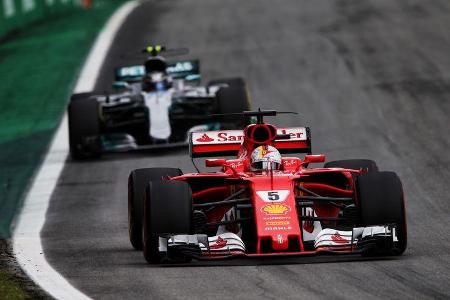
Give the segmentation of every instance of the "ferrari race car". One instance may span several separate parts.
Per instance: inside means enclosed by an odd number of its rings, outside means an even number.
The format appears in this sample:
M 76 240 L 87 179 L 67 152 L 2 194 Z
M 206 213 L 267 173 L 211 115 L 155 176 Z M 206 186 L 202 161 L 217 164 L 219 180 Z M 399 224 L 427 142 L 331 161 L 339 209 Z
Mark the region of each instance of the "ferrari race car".
M 161 46 L 149 46 L 144 51 L 148 57 L 144 65 L 122 67 L 116 69 L 114 86 L 117 93 L 111 94 L 98 94 L 94 92 L 76 94 L 72 95 L 68 108 L 70 153 L 74 159 L 78 159 L 99 157 L 102 153 L 187 146 L 189 133 L 208 130 L 241 128 L 250 122 L 247 118 L 235 121 L 232 117 L 219 122 L 209 116 L 215 113 L 234 113 L 249 109 L 250 105 L 246 85 L 243 79 L 239 78 L 220 79 L 211 81 L 205 86 L 199 86 L 200 74 L 198 60 L 168 61 L 160 54 L 186 54 L 179 49 L 167 49 Z
M 205 260 L 223 259 L 231 257 L 294 256 L 328 254 L 396 255 L 403 254 L 407 244 L 407 237 L 404 198 L 401 181 L 394 172 L 379 171 L 374 161 L 362 159 L 332 161 L 319 168 L 311 168 L 308 164 L 325 162 L 325 155 L 311 155 L 311 140 L 309 127 L 279 128 L 263 122 L 263 117 L 277 115 L 276 111 L 241 112 L 242 117 L 257 117 L 257 123 L 249 125 L 243 130 L 217 130 L 190 134 L 190 154 L 192 158 L 234 155 L 234 159 L 206 159 L 206 167 L 221 167 L 220 171 L 204 173 L 183 174 L 179 168 L 145 168 L 132 171 L 128 183 L 128 203 L 129 235 L 132 246 L 137 250 L 143 250 L 145 259 L 150 263 L 173 262 L 185 262 L 192 259 Z M 305 153 L 304 158 L 281 156 L 281 154 Z

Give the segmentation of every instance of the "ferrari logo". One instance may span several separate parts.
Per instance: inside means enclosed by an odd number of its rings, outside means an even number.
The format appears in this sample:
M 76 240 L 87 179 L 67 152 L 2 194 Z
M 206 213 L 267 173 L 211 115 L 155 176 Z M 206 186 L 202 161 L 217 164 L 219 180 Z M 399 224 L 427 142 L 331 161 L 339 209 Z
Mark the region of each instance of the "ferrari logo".
M 349 243 L 349 241 L 345 239 L 340 235 L 338 231 L 336 231 L 334 235 L 331 236 L 332 241 L 339 244 L 345 244 Z

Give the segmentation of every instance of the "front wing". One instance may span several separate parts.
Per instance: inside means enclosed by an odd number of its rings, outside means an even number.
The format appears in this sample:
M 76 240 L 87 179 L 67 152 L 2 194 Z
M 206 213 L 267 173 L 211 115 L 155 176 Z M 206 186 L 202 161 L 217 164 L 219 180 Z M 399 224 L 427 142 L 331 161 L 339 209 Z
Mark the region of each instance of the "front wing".
M 299 256 L 309 256 L 321 254 L 358 254 L 370 252 L 381 253 L 387 252 L 395 248 L 398 241 L 396 234 L 396 227 L 393 225 L 386 225 L 382 226 L 375 226 L 354 228 L 350 231 L 344 231 L 327 228 L 321 231 L 317 236 L 314 242 L 314 250 L 307 251 L 287 252 L 273 252 L 257 254 L 246 252 L 245 245 L 238 235 L 231 233 L 226 233 L 211 237 L 202 234 L 188 235 L 161 235 L 159 239 L 159 251 L 161 256 L 165 262 L 176 262 L 185 261 L 192 258 L 200 260 L 213 260 L 237 257 L 250 257 Z

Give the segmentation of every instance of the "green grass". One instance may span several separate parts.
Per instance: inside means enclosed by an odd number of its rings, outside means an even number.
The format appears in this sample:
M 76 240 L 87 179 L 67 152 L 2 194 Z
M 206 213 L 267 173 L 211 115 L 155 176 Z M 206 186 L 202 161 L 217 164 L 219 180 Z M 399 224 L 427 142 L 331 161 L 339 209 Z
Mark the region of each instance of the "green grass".
M 124 0 L 95 0 L 96 5 L 90 12 L 77 9 L 34 24 L 0 41 L 0 238 L 9 238 L 11 234 L 11 223 L 20 206 L 30 180 L 43 158 L 53 134 L 65 109 L 66 103 L 77 77 L 79 71 L 95 37 L 111 14 Z M 33 299 L 39 296 L 25 288 L 25 284 L 10 273 L 4 264 L 0 264 L 0 299 Z
M 64 111 L 66 103 L 77 77 L 79 71 L 94 39 L 110 15 L 125 0 L 97 0 L 94 8 L 88 11 L 77 9 L 32 25 L 0 42 L 0 238 L 9 238 L 11 234 L 11 222 L 20 205 L 30 179 L 44 156 L 52 136 Z
M 31 299 L 33 298 L 31 294 L 23 289 L 21 285 L 6 271 L 0 268 L 0 294 L 1 299 L 8 300 L 12 300 Z

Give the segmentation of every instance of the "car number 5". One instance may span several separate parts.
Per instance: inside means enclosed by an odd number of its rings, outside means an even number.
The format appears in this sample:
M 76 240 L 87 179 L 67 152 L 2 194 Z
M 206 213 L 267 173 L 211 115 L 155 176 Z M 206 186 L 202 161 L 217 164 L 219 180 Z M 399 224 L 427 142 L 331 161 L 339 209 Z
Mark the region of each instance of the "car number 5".
M 275 201 L 280 199 L 280 197 L 277 191 L 269 191 L 267 192 L 268 200 Z

